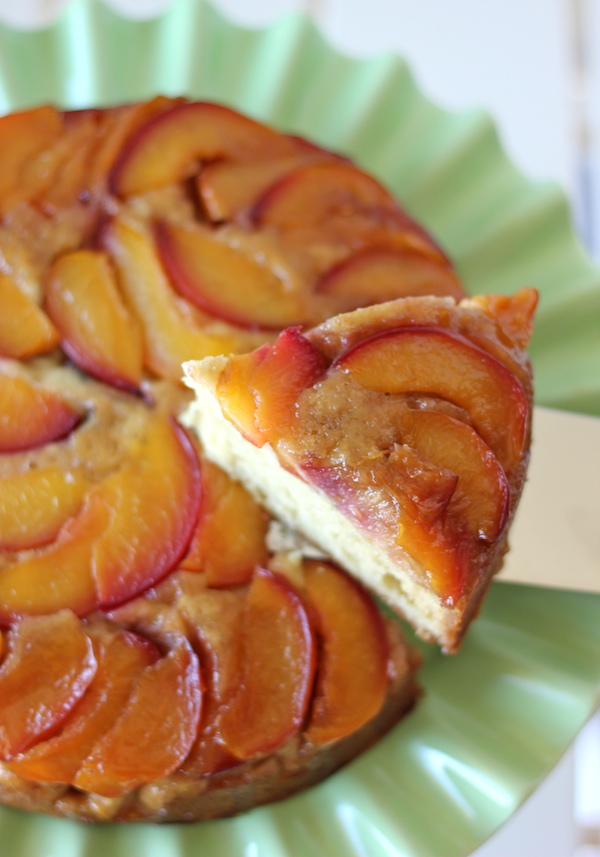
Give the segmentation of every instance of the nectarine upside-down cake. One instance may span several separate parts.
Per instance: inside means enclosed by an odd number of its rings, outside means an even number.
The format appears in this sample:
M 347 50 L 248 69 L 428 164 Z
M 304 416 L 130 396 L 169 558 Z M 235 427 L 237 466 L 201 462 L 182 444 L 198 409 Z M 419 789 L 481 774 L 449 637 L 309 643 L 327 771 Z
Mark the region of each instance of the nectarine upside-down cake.
M 505 548 L 506 532 L 524 477 L 529 438 L 530 376 L 524 353 L 535 295 L 468 300 L 444 252 L 379 183 L 341 156 L 267 127 L 222 106 L 159 97 L 143 104 L 66 113 L 44 106 L 0 119 L 0 801 L 18 807 L 90 820 L 189 820 L 228 815 L 285 796 L 324 777 L 376 740 L 411 708 L 417 697 L 418 657 L 358 578 L 389 600 L 427 636 L 454 650 Z M 276 546 L 268 537 L 272 511 L 322 549 L 322 557 Z M 183 362 L 213 358 L 187 370 L 203 397 L 197 402 L 181 380 Z

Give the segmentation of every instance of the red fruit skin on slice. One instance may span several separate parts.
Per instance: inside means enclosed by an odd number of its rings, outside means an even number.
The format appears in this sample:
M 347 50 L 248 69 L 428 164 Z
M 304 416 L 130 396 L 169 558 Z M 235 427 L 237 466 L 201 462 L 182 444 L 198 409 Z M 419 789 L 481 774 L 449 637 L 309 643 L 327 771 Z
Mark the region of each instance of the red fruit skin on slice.
M 324 359 L 319 351 L 302 335 L 300 327 L 289 327 L 281 333 L 265 357 L 256 368 L 252 380 L 257 404 L 255 419 L 257 426 L 267 434 L 271 442 L 278 439 L 289 427 L 294 418 L 296 402 L 302 391 L 316 383 L 325 373 L 327 367 Z

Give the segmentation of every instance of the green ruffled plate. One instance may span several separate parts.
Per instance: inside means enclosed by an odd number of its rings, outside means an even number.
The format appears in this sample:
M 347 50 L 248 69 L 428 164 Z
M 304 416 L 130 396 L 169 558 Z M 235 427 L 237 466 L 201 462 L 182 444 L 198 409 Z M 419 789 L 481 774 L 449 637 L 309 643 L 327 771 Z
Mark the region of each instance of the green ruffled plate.
M 37 32 L 16 32 L 0 26 L 0 110 L 6 111 L 48 101 L 70 108 L 130 101 L 157 94 L 184 94 L 231 104 L 255 116 L 349 154 L 392 187 L 411 212 L 428 226 L 453 256 L 470 292 L 511 291 L 525 284 L 539 288 L 541 300 L 532 347 L 538 404 L 600 415 L 600 274 L 574 238 L 565 197 L 555 185 L 530 183 L 506 160 L 490 118 L 481 110 L 451 115 L 431 103 L 418 89 L 403 59 L 388 54 L 361 61 L 342 56 L 326 43 L 306 17 L 290 16 L 263 30 L 250 31 L 232 25 L 201 0 L 178 0 L 158 19 L 147 22 L 126 21 L 100 3 L 76 0 L 53 27 Z M 546 776 L 600 701 L 600 597 L 496 583 L 460 654 L 449 658 L 426 646 L 422 681 L 428 693 L 415 712 L 373 749 L 321 785 L 287 801 L 228 820 L 185 826 L 91 826 L 0 808 L 0 853 L 9 857 L 183 857 L 305 857 L 308 853 L 328 857 L 460 857 L 471 852 L 505 821 Z

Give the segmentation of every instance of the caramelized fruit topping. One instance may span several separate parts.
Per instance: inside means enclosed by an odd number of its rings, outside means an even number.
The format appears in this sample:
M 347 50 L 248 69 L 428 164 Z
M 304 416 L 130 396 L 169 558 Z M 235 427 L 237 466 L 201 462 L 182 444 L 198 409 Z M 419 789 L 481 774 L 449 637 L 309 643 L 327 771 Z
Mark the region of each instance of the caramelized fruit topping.
M 343 573 L 326 563 L 299 563 L 296 577 L 276 570 L 265 541 L 268 518 L 246 491 L 207 461 L 176 421 L 190 398 L 180 385 L 183 361 L 219 354 L 238 354 L 219 379 L 218 392 L 227 415 L 255 445 L 287 443 L 299 428 L 298 408 L 307 392 L 339 373 L 364 390 L 404 396 L 403 376 L 435 379 L 427 394 L 445 398 L 470 415 L 461 421 L 456 412 L 405 414 L 397 429 L 401 436 L 380 451 L 379 464 L 401 461 L 401 480 L 373 461 L 367 478 L 407 497 L 409 513 L 397 525 L 418 556 L 430 552 L 434 586 L 442 598 L 456 601 L 463 591 L 466 561 L 475 542 L 493 542 L 508 517 L 504 470 L 516 467 L 528 433 L 517 359 L 510 366 L 471 335 L 404 331 L 338 351 L 335 364 L 296 324 L 316 324 L 342 310 L 424 292 L 461 298 L 463 291 L 444 252 L 379 183 L 347 161 L 299 138 L 284 135 L 219 105 L 159 97 L 144 104 L 68 114 L 46 106 L 0 119 L 0 303 L 7 310 L 0 319 L 0 727 L 0 757 L 23 778 L 68 784 L 112 799 L 181 770 L 186 776 L 207 776 L 269 753 L 299 734 L 317 746 L 345 737 L 375 716 L 386 694 L 388 657 L 385 627 L 371 599 Z M 483 301 L 481 311 L 500 318 L 501 336 L 522 346 L 521 328 L 530 324 L 534 301 L 524 292 L 519 303 Z M 325 457 L 304 463 L 351 506 L 357 498 Z M 447 366 L 461 365 L 460 390 L 448 380 Z M 408 471 L 417 457 L 426 476 L 416 481 Z M 367 501 L 359 509 L 364 519 L 373 514 Z
M 25 618 L 8 633 L 7 652 L 0 667 L 0 758 L 9 759 L 55 732 L 81 698 L 95 676 L 97 665 L 91 641 L 84 633 L 75 615 L 71 611 L 65 610 L 46 616 Z

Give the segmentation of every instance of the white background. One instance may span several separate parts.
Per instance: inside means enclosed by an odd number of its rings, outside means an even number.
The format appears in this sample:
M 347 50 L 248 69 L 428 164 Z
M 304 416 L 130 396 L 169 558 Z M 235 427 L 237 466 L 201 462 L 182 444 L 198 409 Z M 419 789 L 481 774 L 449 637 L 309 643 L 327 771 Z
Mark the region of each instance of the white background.
M 391 49 L 407 59 L 423 92 L 450 110 L 483 106 L 493 115 L 510 158 L 531 178 L 558 181 L 569 194 L 574 219 L 590 252 L 600 257 L 600 22 L 600 0 L 303 0 L 212 0 L 230 19 L 251 26 L 264 26 L 283 13 L 300 10 L 312 14 L 329 40 L 339 49 L 355 55 L 369 55 Z M 593 817 L 600 802 L 600 719 L 596 718 L 546 781 L 506 826 L 475 853 L 474 857 L 600 857 L 600 847 L 577 848 L 583 836 L 581 825 L 587 821 L 591 840 L 600 815 Z M 49 22 L 68 0 L 0 0 L 0 20 L 22 28 Z M 149 17 L 162 11 L 171 0 L 112 0 L 112 6 L 135 17 Z

